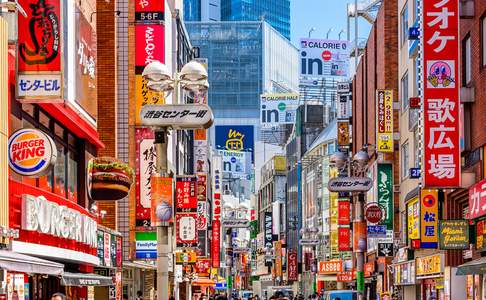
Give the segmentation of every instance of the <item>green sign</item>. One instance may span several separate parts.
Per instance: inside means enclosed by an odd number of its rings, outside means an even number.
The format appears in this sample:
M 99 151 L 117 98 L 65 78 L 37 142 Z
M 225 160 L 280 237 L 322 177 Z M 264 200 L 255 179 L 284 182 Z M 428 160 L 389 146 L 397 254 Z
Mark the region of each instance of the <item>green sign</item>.
M 361 293 L 365 292 L 364 291 L 364 272 L 362 271 L 358 271 L 360 272 L 356 272 L 356 283 L 357 291 Z
M 469 249 L 469 225 L 467 220 L 439 220 L 439 243 L 440 249 L 449 250 L 449 249 L 456 250 L 464 250 Z
M 258 224 L 257 220 L 252 220 L 254 221 L 250 221 L 250 237 L 251 239 L 255 239 L 257 237 L 258 231 Z
M 228 289 L 232 289 L 233 287 L 233 278 L 230 274 L 230 276 L 227 276 L 227 287 Z
M 378 164 L 378 182 L 377 186 L 378 204 L 385 209 L 385 217 L 381 224 L 387 225 L 387 230 L 393 230 L 393 175 L 392 164 Z

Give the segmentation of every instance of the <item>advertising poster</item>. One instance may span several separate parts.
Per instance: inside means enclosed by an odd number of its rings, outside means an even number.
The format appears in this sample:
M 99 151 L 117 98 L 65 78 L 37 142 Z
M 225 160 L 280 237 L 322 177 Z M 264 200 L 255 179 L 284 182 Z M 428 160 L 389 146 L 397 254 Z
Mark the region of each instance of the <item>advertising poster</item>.
M 152 0 L 142 0 L 138 1 L 134 1 L 135 5 L 135 21 L 164 21 L 164 1 Z
M 151 177 L 156 171 L 156 153 L 154 143 L 155 138 L 153 130 L 146 128 L 137 128 L 136 131 L 136 205 L 136 226 L 142 226 L 147 227 L 151 225 Z
M 275 274 L 277 277 L 281 277 L 282 275 L 282 244 L 280 241 L 276 241 L 278 242 L 275 242 L 275 255 L 276 253 L 275 260 Z
M 339 199 L 338 202 L 338 225 L 349 225 L 351 220 L 350 219 L 350 209 L 351 205 L 349 200 L 347 199 Z
M 197 223 L 197 230 L 207 230 L 208 217 L 207 196 L 206 197 L 207 189 L 207 174 L 197 174 L 197 201 L 198 199 L 197 206 L 197 212 L 198 216 Z
M 197 258 L 196 265 L 196 271 L 200 277 L 209 277 L 210 273 L 211 263 L 210 265 L 210 260 L 207 258 Z
M 445 250 L 465 250 L 469 249 L 469 225 L 468 220 L 459 219 L 461 220 L 440 220 L 439 241 L 439 248 Z
M 123 253 L 123 248 L 122 237 L 118 236 L 117 238 L 116 236 L 116 266 L 118 267 L 122 267 Z
M 196 192 L 197 179 L 196 176 L 176 176 L 176 202 L 175 206 L 176 208 L 176 212 L 197 212 L 198 203 Z
M 339 227 L 338 230 L 338 251 L 350 251 L 351 249 L 351 231 L 349 227 Z
M 420 211 L 420 248 L 430 248 L 434 249 L 438 247 L 438 221 L 439 217 L 438 210 L 438 190 L 421 190 Z
M 351 48 L 348 41 L 338 40 L 316 39 L 304 38 L 300 38 L 300 75 L 306 77 L 311 77 L 313 78 L 335 76 L 340 77 L 348 77 L 349 73 L 350 47 Z
M 420 204 L 418 198 L 414 198 L 414 199 L 410 201 L 407 205 L 407 220 L 408 234 L 408 238 L 412 240 L 416 240 L 420 239 Z
M 254 142 L 254 126 L 250 125 L 215 125 L 215 139 L 216 149 L 221 150 L 239 151 L 248 152 L 252 152 L 252 160 L 253 162 Z
M 366 222 L 353 222 L 353 250 L 356 252 L 363 252 L 367 250 L 367 226 Z
M 160 226 L 165 223 L 169 222 L 173 222 L 173 182 L 171 177 L 164 177 L 156 175 L 152 175 L 151 180 L 151 226 Z
M 186 212 L 184 213 L 176 213 L 176 246 L 184 248 L 191 247 L 196 247 L 198 243 L 198 237 L 196 224 L 197 218 L 197 212 Z
M 460 80 L 459 69 L 459 44 L 460 40 L 459 33 L 459 1 L 422 1 L 423 28 L 421 32 L 423 52 L 423 115 L 424 146 L 423 171 L 424 188 L 438 187 L 443 188 L 460 186 L 461 174 L 459 112 L 460 108 L 459 95 Z
M 60 102 L 63 100 L 62 93 L 63 89 L 62 70 L 61 68 L 62 62 L 61 22 L 61 4 L 59 0 L 20 0 L 19 5 L 24 8 L 27 15 L 25 18 L 21 13 L 18 17 L 18 28 L 26 30 L 18 30 L 18 58 L 17 62 L 18 72 L 17 85 L 16 90 L 18 99 L 28 102 Z
M 377 130 L 377 152 L 393 152 L 393 90 L 377 90 L 377 122 L 376 126 Z
M 147 84 L 147 80 L 143 78 L 141 74 L 136 74 L 135 77 L 135 125 L 142 125 L 140 118 L 140 114 L 141 110 L 144 105 L 157 104 L 164 104 L 165 102 L 164 94 L 161 92 L 156 92 L 148 89 Z
M 350 143 L 350 129 L 349 122 L 347 121 L 338 121 L 337 124 L 337 131 L 338 129 L 337 136 L 337 142 L 339 146 L 348 146 Z
M 249 172 L 250 168 L 250 160 L 246 158 L 250 156 L 246 152 L 238 151 L 222 150 L 218 150 L 218 154 L 222 157 L 223 161 L 223 171 L 229 173 L 236 175 L 245 175 Z
M 206 139 L 200 140 L 195 138 L 194 143 L 194 168 L 195 172 L 208 172 L 208 163 L 209 149 L 208 142 Z
M 378 204 L 385 210 L 384 219 L 381 224 L 385 224 L 388 230 L 393 230 L 393 216 L 394 212 L 393 205 L 393 177 L 392 164 L 378 164 L 377 169 L 378 176 L 377 181 L 377 188 Z
M 267 128 L 276 127 L 283 124 L 294 124 L 296 114 L 296 110 L 299 104 L 299 94 L 295 93 L 282 93 L 278 94 L 262 94 L 260 97 L 260 123 L 262 128 Z
M 143 68 L 148 64 L 154 60 L 157 60 L 163 63 L 165 62 L 165 32 L 164 25 L 160 24 L 135 24 L 135 41 L 137 46 L 135 49 L 135 66 Z

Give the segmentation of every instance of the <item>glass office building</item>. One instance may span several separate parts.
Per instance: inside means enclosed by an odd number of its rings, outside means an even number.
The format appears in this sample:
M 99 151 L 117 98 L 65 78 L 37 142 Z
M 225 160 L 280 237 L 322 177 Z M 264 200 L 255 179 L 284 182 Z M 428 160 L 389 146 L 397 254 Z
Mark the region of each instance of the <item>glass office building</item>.
M 221 0 L 221 21 L 260 21 L 265 20 L 284 36 L 288 39 L 290 39 L 290 0 Z
M 220 0 L 183 0 L 183 17 L 184 21 L 221 21 L 221 13 Z
M 210 88 L 208 101 L 214 112 L 217 119 L 229 119 L 242 118 L 255 120 L 255 125 L 259 124 L 260 104 L 260 95 L 265 92 L 286 92 L 291 91 L 298 92 L 299 86 L 298 50 L 285 38 L 265 22 L 185 22 L 193 46 L 200 47 L 200 57 L 208 59 L 208 68 Z

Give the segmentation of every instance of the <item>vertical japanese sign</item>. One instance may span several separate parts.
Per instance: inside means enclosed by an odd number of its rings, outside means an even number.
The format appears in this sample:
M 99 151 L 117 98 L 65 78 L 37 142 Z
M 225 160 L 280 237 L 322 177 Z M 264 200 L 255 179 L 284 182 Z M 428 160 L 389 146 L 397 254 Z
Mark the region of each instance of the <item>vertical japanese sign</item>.
M 282 275 L 282 244 L 280 241 L 276 241 L 278 242 L 275 242 L 275 274 L 277 277 L 281 277 Z
M 197 212 L 197 201 L 196 188 L 197 180 L 196 176 L 178 176 L 176 179 L 176 203 L 175 207 L 177 212 Z
M 206 130 L 195 130 L 194 141 L 194 168 L 195 172 L 208 172 L 208 155 L 209 149 L 208 142 L 206 139 Z M 198 133 L 198 135 L 195 134 Z
M 423 248 L 434 248 L 434 249 L 438 247 L 438 217 L 439 219 L 438 210 L 438 194 L 437 190 L 421 190 L 420 211 L 420 242 L 421 240 L 420 247 Z
M 298 269 L 297 256 L 297 252 L 294 250 L 289 250 L 287 266 L 288 280 L 291 281 L 297 281 L 298 279 Z
M 155 59 L 163 63 L 165 62 L 165 56 L 164 25 L 160 24 L 136 24 L 135 29 L 136 48 L 135 55 L 135 67 L 144 67 Z
M 144 105 L 155 104 L 165 104 L 165 100 L 164 96 L 162 92 L 156 92 L 148 89 L 147 84 L 148 81 L 140 74 L 136 74 L 135 77 L 135 88 L 136 92 L 135 103 L 135 125 L 142 125 L 140 119 L 140 114 L 141 110 Z
M 134 1 L 135 5 L 135 21 L 164 21 L 164 1 L 152 0 L 138 0 Z
M 273 231 L 272 233 L 273 225 L 273 219 L 272 212 L 264 212 L 264 236 L 265 248 L 267 248 L 272 249 L 273 247 Z
M 338 202 L 338 225 L 349 225 L 350 223 L 350 201 L 347 199 L 339 199 Z
M 392 164 L 378 164 L 378 177 L 377 182 L 378 204 L 384 208 L 385 212 L 385 216 L 382 222 L 386 226 L 388 230 L 393 230 L 393 216 L 394 212 L 393 205 L 393 179 Z
M 193 212 L 186 212 L 182 213 L 176 213 L 176 246 L 185 248 L 192 247 L 196 247 L 198 243 L 198 237 L 196 225 L 197 217 L 197 213 Z
M 136 131 L 136 226 L 150 226 L 151 214 L 151 177 L 156 171 L 156 153 L 154 143 L 154 132 L 148 128 L 137 128 Z
M 19 3 L 21 7 L 25 8 L 27 16 L 19 14 L 18 19 L 18 60 L 17 98 L 26 102 L 59 102 L 63 100 L 62 95 L 62 67 L 61 59 L 62 55 L 61 32 L 61 4 L 59 0 L 20 0 Z
M 109 233 L 105 232 L 104 233 L 104 260 L 105 266 L 111 267 L 111 236 Z
M 212 182 L 213 197 L 212 214 L 212 223 L 211 246 L 211 250 L 212 268 L 220 268 L 220 254 L 221 232 L 221 191 L 222 169 L 222 161 L 221 156 L 213 155 L 212 162 L 213 167 Z
M 423 32 L 422 36 L 424 79 L 423 107 L 424 131 L 424 184 L 425 188 L 440 187 L 460 187 L 460 144 L 459 111 L 460 107 L 459 98 L 459 74 L 458 70 L 459 48 L 459 18 L 458 1 L 431 0 L 422 2 L 423 6 Z
M 484 216 L 486 213 L 486 180 L 483 180 L 473 185 L 469 189 L 469 219 L 473 219 Z
M 377 152 L 393 152 L 393 90 L 377 90 L 377 101 L 376 99 L 377 107 Z
M 160 226 L 164 222 L 173 222 L 173 207 L 172 178 L 168 177 L 162 177 L 154 174 L 151 178 L 151 226 Z
M 350 251 L 351 249 L 351 231 L 349 227 L 339 227 L 338 230 L 338 250 L 341 251 Z
M 420 206 L 419 199 L 417 198 L 412 199 L 407 205 L 407 218 L 408 238 L 411 240 L 418 240 L 420 237 Z
M 197 224 L 197 230 L 207 230 L 207 217 L 208 219 L 207 210 L 207 195 L 206 197 L 207 189 L 207 174 L 197 174 L 197 211 L 198 215 Z

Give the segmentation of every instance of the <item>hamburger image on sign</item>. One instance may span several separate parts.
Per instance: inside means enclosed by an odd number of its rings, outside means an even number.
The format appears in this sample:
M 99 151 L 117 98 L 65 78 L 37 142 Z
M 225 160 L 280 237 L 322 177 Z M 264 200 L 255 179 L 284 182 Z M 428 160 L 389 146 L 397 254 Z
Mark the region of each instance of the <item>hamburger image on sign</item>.
M 10 137 L 8 143 L 8 153 L 9 165 L 11 169 L 22 176 L 37 177 L 45 175 L 55 163 L 57 156 L 57 150 L 54 142 L 48 135 L 41 131 L 36 129 L 21 129 L 14 132 Z
M 87 179 L 88 192 L 92 200 L 97 201 L 114 201 L 119 200 L 127 196 L 133 182 L 134 171 L 129 165 L 114 158 L 108 157 L 100 157 L 91 159 L 88 164 Z

